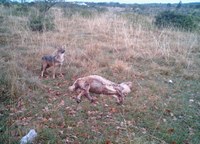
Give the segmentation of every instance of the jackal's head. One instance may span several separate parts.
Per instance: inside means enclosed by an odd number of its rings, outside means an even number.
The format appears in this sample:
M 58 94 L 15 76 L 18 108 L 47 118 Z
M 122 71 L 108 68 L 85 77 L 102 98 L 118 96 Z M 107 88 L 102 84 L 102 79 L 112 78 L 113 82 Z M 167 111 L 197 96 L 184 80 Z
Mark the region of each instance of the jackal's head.
M 65 52 L 66 51 L 62 48 L 58 48 L 57 53 L 58 54 L 64 54 Z

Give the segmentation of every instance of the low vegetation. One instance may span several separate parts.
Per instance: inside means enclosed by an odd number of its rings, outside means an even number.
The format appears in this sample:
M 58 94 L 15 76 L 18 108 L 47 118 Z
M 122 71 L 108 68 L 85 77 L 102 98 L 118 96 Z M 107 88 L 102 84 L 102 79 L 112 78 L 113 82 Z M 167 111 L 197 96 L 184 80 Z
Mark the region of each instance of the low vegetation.
M 102 11 L 96 10 L 92 6 L 91 11 L 97 11 L 92 16 L 81 12 L 86 9 L 81 7 L 77 13 L 68 15 L 72 10 L 65 7 L 55 5 L 48 10 L 46 14 L 55 18 L 49 21 L 54 24 L 54 29 L 48 30 L 46 28 L 41 31 L 34 31 L 30 26 L 31 21 L 30 16 L 34 10 L 38 11 L 37 7 L 28 8 L 27 15 L 17 15 L 13 13 L 14 7 L 12 6 L 8 8 L 4 5 L 0 5 L 0 97 L 0 142 L 12 144 L 17 143 L 31 129 L 35 129 L 38 135 L 34 143 L 96 143 L 134 143 L 138 144 L 149 143 L 169 143 L 173 144 L 186 143 L 197 144 L 200 140 L 200 94 L 199 90 L 200 84 L 200 36 L 198 32 L 194 31 L 183 31 L 179 29 L 169 27 L 162 29 L 157 28 L 154 24 L 155 20 L 153 16 L 141 15 L 137 13 L 127 12 L 126 8 L 122 9 L 109 7 Z M 132 92 L 125 99 L 124 104 L 120 106 L 116 104 L 114 98 L 102 95 L 92 95 L 97 102 L 92 104 L 86 98 L 78 105 L 74 99 L 75 94 L 69 92 L 68 88 L 79 77 L 90 75 L 91 74 L 97 74 L 118 83 L 125 81 L 133 81 L 133 87 Z M 46 54 L 50 54 L 54 52 L 56 46 L 65 46 L 66 52 L 65 62 L 62 70 L 64 77 L 56 76 L 56 80 L 51 78 L 52 74 L 50 69 L 45 78 L 40 78 L 41 61 L 41 57 Z M 90 8 L 86 8 L 87 12 L 90 12 Z
M 38 32 L 46 31 L 50 31 L 54 30 L 55 26 L 53 22 L 53 17 L 41 15 L 35 16 L 37 15 L 34 15 L 30 17 L 29 20 L 29 28 L 33 31 L 40 31 Z
M 177 28 L 181 30 L 192 31 L 199 30 L 198 27 L 198 23 L 196 23 L 195 18 L 195 17 L 187 15 L 179 14 L 175 12 L 169 11 L 165 11 L 156 16 L 156 18 L 155 22 L 156 26 L 161 27 L 159 28 L 168 27 L 173 27 Z

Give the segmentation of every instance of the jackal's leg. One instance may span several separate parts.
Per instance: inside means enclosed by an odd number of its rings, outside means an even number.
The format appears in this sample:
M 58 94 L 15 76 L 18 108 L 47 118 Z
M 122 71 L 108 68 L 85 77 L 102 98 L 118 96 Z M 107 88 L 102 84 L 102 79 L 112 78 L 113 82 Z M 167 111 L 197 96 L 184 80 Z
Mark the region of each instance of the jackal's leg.
M 54 63 L 53 68 L 53 79 L 55 79 L 56 67 Z
M 60 64 L 59 67 L 60 76 L 64 76 L 62 74 L 62 64 Z
M 43 77 L 44 73 L 43 69 L 41 72 L 41 77 Z
M 44 71 L 45 72 L 47 68 L 47 64 L 43 63 L 42 62 L 41 71 L 41 77 L 45 76 L 44 75 Z

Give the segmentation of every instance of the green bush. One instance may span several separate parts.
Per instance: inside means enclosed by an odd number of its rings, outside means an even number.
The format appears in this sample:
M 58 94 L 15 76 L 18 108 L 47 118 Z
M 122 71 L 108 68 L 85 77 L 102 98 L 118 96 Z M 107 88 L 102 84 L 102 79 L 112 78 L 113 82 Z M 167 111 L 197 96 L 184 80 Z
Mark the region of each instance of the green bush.
M 41 16 L 34 16 L 30 18 L 30 22 L 29 25 L 31 30 L 34 31 L 42 31 L 43 29 L 43 21 Z
M 92 7 L 82 6 L 73 5 L 70 5 L 63 7 L 64 15 L 65 17 L 70 18 L 71 18 L 75 15 L 79 15 L 84 18 L 92 18 L 107 11 L 107 9 L 105 8 Z
M 1 0 L 0 3 L 1 4 L 2 4 L 7 7 L 10 7 L 11 3 L 9 0 Z
M 153 27 L 152 22 L 149 16 L 142 15 L 138 14 L 131 13 L 127 13 L 125 14 L 121 14 L 122 17 L 128 20 L 128 21 L 131 25 L 135 27 L 142 26 L 142 28 L 147 29 L 152 29 Z
M 64 10 L 64 16 L 69 18 L 73 17 L 73 16 L 78 14 L 79 15 L 85 18 L 90 18 L 94 16 L 95 14 L 96 13 L 92 10 L 87 8 L 78 7 L 75 7 L 71 8 L 66 8 L 62 9 Z
M 29 20 L 29 26 L 32 31 L 38 31 L 40 32 L 53 30 L 55 27 L 55 23 L 54 25 L 53 18 L 49 16 L 38 15 L 40 16 L 31 16 Z
M 13 11 L 13 15 L 20 16 L 24 16 L 28 15 L 30 8 L 29 9 L 28 5 L 22 4 L 17 4 L 19 5 L 15 5 Z
M 162 12 L 155 17 L 155 25 L 159 27 L 159 28 L 170 27 L 178 28 L 179 29 L 188 31 L 192 31 L 197 29 L 197 25 L 195 21 L 194 17 L 188 15 L 184 15 L 180 14 L 170 11 L 165 11 L 163 12 Z

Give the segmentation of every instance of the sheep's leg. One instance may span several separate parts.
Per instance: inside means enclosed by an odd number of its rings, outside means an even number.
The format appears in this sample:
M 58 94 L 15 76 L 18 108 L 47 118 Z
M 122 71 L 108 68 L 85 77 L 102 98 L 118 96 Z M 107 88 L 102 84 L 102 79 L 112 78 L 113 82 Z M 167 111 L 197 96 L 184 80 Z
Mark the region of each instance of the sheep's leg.
M 85 94 L 84 95 L 88 98 L 91 103 L 94 102 L 93 98 L 91 97 L 89 92 L 90 86 L 88 83 L 85 87 Z
M 118 105 L 120 102 L 119 97 L 116 95 L 112 95 L 115 99 L 116 97 L 117 103 Z
M 118 99 L 117 104 L 121 104 L 119 105 L 123 104 L 124 98 L 125 97 L 123 93 L 119 90 L 117 90 L 117 95 Z
M 83 91 L 82 90 L 80 94 L 79 92 L 79 94 L 76 98 L 77 103 L 80 103 L 81 101 L 82 94 L 83 96 L 85 92 Z
M 86 92 L 85 95 L 89 100 L 91 103 L 94 102 L 93 98 L 91 97 L 89 93 Z

